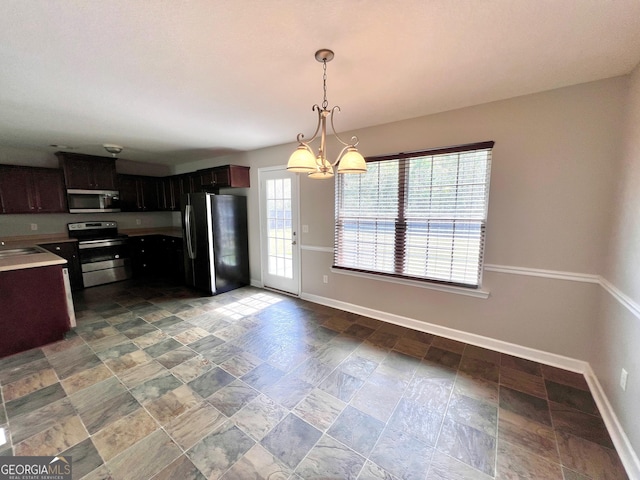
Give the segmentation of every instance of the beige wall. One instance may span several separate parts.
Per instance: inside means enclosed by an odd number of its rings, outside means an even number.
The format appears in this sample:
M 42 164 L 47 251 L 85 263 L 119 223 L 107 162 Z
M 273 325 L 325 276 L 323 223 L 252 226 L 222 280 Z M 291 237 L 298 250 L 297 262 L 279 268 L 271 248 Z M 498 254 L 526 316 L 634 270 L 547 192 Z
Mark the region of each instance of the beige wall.
M 640 452 L 640 422 L 638 418 L 638 408 L 640 396 L 640 66 L 631 76 L 621 154 L 620 170 L 616 178 L 615 190 L 616 194 L 608 255 L 603 275 L 617 294 L 627 301 L 627 308 L 607 292 L 603 292 L 596 334 L 597 343 L 590 356 L 589 360 L 622 424 L 636 452 Z M 620 371 L 623 367 L 629 372 L 627 388 L 624 392 L 619 386 Z

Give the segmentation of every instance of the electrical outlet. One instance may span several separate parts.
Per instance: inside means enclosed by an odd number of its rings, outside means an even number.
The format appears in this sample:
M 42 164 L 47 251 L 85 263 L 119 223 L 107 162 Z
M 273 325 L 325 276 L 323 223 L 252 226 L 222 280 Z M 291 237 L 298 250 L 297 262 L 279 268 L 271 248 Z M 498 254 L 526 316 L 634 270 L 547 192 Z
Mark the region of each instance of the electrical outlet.
M 328 282 L 328 275 L 323 275 L 323 283 L 327 284 Z
M 307 225 L 302 225 L 302 232 L 305 233 L 309 233 L 309 226 Z
M 628 372 L 623 368 L 622 367 L 620 378 L 620 386 L 624 392 L 625 390 L 626 392 L 626 388 L 628 376 Z
M 38 229 L 38 225 L 34 223 L 32 223 L 31 226 L 31 230 L 33 231 L 37 231 Z
M 136 219 L 136 225 L 141 225 L 141 219 Z

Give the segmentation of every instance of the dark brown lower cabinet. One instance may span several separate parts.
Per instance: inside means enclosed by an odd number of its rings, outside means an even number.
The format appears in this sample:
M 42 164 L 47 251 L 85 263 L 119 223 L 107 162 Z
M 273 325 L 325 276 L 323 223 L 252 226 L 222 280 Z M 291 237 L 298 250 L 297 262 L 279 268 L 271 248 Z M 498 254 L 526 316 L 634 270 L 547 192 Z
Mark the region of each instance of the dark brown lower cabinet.
M 70 282 L 72 290 L 79 290 L 84 288 L 82 273 L 77 242 L 61 242 L 57 243 L 41 244 L 41 247 L 67 260 L 67 266 L 69 273 Z
M 51 266 L 0 272 L 0 303 L 2 310 L 0 317 L 0 328 L 3 332 L 0 336 L 0 357 L 2 357 L 61 340 L 70 328 L 70 323 L 61 265 Z
M 184 280 L 183 246 L 182 239 L 165 235 L 146 235 L 130 237 L 130 242 L 132 250 L 133 273 L 135 277 L 151 277 L 164 278 L 181 284 Z

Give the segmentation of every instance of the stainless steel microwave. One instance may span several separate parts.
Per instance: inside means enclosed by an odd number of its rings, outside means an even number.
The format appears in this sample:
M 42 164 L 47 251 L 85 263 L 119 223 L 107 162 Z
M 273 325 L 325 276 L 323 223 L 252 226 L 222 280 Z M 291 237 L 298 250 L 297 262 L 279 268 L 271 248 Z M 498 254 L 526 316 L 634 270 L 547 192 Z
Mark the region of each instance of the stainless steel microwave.
M 102 190 L 67 189 L 67 195 L 68 205 L 70 213 L 89 213 L 112 212 L 120 212 L 120 200 L 118 191 Z

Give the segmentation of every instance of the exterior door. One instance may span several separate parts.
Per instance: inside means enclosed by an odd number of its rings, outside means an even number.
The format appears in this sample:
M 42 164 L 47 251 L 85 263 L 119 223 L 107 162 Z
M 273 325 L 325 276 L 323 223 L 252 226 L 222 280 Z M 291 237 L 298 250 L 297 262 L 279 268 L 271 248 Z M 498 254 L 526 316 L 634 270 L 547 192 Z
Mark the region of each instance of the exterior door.
M 299 268 L 298 211 L 298 190 L 299 180 L 296 174 L 289 172 L 283 167 L 259 169 L 260 189 L 262 273 L 262 280 L 264 287 L 282 291 L 296 295 L 300 293 Z

